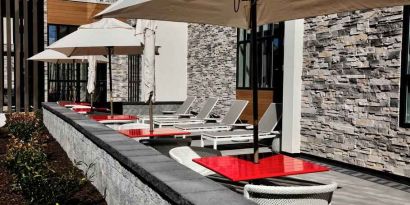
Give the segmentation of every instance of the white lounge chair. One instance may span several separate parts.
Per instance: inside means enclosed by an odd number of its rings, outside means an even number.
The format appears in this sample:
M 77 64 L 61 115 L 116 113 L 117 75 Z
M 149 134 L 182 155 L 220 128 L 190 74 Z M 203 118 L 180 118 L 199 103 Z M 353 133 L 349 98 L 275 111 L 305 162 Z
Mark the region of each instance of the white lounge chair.
M 187 146 L 182 146 L 184 147 L 179 147 L 171 149 L 169 152 L 170 157 L 175 160 L 179 163 L 202 175 L 205 176 L 216 174 L 216 173 L 192 161 L 192 160 L 196 158 L 200 158 L 200 156 L 189 147 Z
M 160 119 L 154 120 L 154 125 L 155 125 L 161 128 L 161 127 L 166 126 L 185 125 L 194 124 L 201 124 L 205 123 L 205 120 L 210 114 L 216 104 L 218 100 L 217 98 L 208 98 L 200 111 L 196 117 L 191 117 L 191 115 L 181 115 L 179 116 L 183 116 L 188 118 L 172 119 Z
M 191 132 L 193 136 L 194 135 L 198 134 L 199 136 L 202 132 L 206 132 L 225 131 L 230 130 L 235 123 L 236 123 L 243 111 L 246 107 L 248 103 L 248 101 L 244 100 L 235 100 L 232 104 L 229 110 L 222 121 L 219 123 L 194 124 L 188 125 L 177 125 L 175 126 L 176 128 Z M 185 138 L 185 135 L 181 137 Z
M 244 194 L 245 198 L 249 199 L 261 205 L 327 205 L 331 204 L 332 197 L 333 193 L 337 188 L 337 183 L 333 183 L 328 185 L 311 186 L 291 187 L 265 186 L 259 185 L 253 185 L 249 184 L 245 185 L 244 190 Z
M 175 111 L 162 111 L 163 114 L 161 115 L 155 115 L 153 116 L 154 120 L 163 119 L 178 119 L 180 115 L 187 114 L 187 113 L 191 107 L 196 98 L 197 97 L 193 97 L 189 96 L 190 97 L 187 97 L 183 104 Z M 141 115 L 143 116 L 139 116 L 141 122 L 146 123 L 144 122 L 149 121 L 149 116 L 147 115 Z
M 274 130 L 282 116 L 281 108 L 281 104 L 272 103 L 265 112 L 260 120 L 258 125 L 259 129 L 259 139 L 265 139 L 272 138 L 276 137 L 279 133 Z M 205 140 L 212 141 L 213 143 L 213 149 L 217 149 L 218 142 L 228 142 L 237 141 L 235 142 L 247 141 L 253 139 L 253 130 L 235 130 L 233 131 L 211 132 L 205 132 L 201 134 L 201 146 L 204 147 L 205 145 Z

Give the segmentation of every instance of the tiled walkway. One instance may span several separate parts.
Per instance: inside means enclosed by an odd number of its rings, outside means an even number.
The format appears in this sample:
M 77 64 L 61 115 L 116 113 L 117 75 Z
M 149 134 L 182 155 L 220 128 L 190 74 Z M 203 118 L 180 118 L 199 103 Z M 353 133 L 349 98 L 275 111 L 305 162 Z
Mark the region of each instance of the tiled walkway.
M 329 166 L 332 171 L 319 173 L 308 174 L 281 178 L 269 179 L 269 183 L 280 185 L 298 185 L 320 183 L 326 184 L 332 182 L 337 182 L 340 188 L 334 193 L 332 205 L 410 205 L 410 187 L 403 184 L 393 182 L 369 175 L 363 173 L 357 172 L 339 167 Z M 242 190 L 243 183 L 230 183 L 221 177 L 214 177 L 215 180 L 224 184 L 235 191 L 241 192 Z M 231 150 L 227 149 L 222 151 L 222 155 L 230 155 L 251 153 L 253 149 L 235 149 Z M 191 144 L 194 146 L 198 146 L 199 142 L 195 141 Z M 261 149 L 266 151 L 268 149 Z

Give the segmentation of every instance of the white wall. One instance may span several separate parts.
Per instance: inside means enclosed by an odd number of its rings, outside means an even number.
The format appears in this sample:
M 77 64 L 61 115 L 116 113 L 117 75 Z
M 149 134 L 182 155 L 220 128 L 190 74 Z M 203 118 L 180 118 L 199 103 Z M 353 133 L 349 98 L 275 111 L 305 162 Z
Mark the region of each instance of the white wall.
M 155 67 L 156 75 L 156 101 L 184 101 L 187 95 L 187 73 L 188 39 L 188 24 L 184 23 L 157 21 L 158 28 L 156 34 L 156 44 L 160 47 L 159 51 L 160 55 L 156 57 L 156 69 Z
M 283 106 L 282 129 L 282 151 L 290 153 L 300 153 L 300 136 L 301 106 L 302 75 L 303 61 L 303 46 L 304 24 L 304 20 L 294 20 L 285 22 L 285 29 L 284 62 L 283 98 Z

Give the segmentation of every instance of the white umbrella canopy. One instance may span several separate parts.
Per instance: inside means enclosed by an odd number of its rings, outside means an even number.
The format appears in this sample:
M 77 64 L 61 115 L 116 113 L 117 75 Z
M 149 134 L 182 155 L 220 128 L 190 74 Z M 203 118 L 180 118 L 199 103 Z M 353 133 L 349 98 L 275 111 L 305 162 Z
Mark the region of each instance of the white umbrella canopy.
M 95 55 L 108 55 L 110 90 L 110 96 L 111 114 L 113 114 L 113 104 L 112 81 L 112 68 L 111 55 L 129 55 L 142 54 L 143 50 L 143 47 L 141 43 L 141 37 L 135 35 L 134 28 L 127 24 L 116 19 L 110 18 L 105 18 L 93 23 L 80 26 L 78 30 L 57 41 L 47 48 L 55 50 L 70 56 Z
M 141 97 L 142 101 L 146 101 L 149 96 L 152 90 L 154 93 L 154 98 L 155 100 L 155 42 L 156 22 L 151 20 L 143 20 L 139 19 L 136 23 L 136 34 L 143 37 L 144 51 L 142 57 L 142 86 L 141 91 L 142 89 L 142 95 Z
M 98 14 L 97 17 L 114 17 L 157 20 L 209 24 L 250 29 L 251 33 L 250 46 L 250 70 L 252 78 L 253 118 L 253 126 L 254 162 L 259 163 L 258 106 L 258 75 L 254 74 L 256 72 L 258 64 L 257 47 L 257 27 L 260 25 L 288 20 L 303 18 L 349 11 L 404 5 L 410 4 L 410 0 L 314 0 L 120 0 Z
M 200 23 L 242 28 L 250 28 L 250 1 L 232 0 L 121 0 L 113 4 L 97 15 L 97 17 L 112 17 L 159 20 L 181 22 Z M 316 16 L 347 11 L 385 7 L 410 4 L 410 0 L 319 0 L 257 0 L 257 25 L 263 25 L 269 23 Z
M 52 44 L 48 48 L 61 52 L 68 56 L 100 55 L 107 55 L 107 47 L 113 47 L 112 54 L 117 55 L 124 55 L 141 54 L 143 51 L 143 47 L 141 44 L 141 39 L 135 35 L 134 28 L 128 24 L 112 18 L 106 18 L 96 22 L 80 26 L 78 30 L 68 35 Z
M 93 95 L 95 90 L 96 78 L 97 61 L 95 56 L 88 56 L 88 60 L 87 58 L 89 64 L 88 71 L 88 77 L 87 86 L 87 90 L 91 97 L 90 102 L 91 100 L 91 111 L 93 108 Z
M 88 60 L 89 65 L 88 69 L 88 73 L 87 90 L 89 94 L 91 94 L 93 93 L 95 89 L 96 75 L 96 68 L 97 64 L 96 57 L 94 56 L 89 56 L 87 60 Z
M 64 54 L 54 50 L 48 49 L 45 50 L 29 58 L 28 60 L 39 61 L 50 63 L 87 63 L 87 56 L 74 56 L 68 57 Z M 96 61 L 101 63 L 105 63 L 109 60 L 103 56 L 99 55 L 100 56 L 95 56 Z

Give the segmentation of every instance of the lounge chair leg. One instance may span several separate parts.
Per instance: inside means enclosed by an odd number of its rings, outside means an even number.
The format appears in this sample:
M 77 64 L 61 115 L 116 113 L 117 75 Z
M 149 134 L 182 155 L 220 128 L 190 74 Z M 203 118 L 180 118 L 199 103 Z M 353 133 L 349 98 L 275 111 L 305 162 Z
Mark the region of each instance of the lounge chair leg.
M 204 147 L 204 140 L 201 136 L 201 147 Z
M 216 150 L 217 150 L 217 141 L 215 139 L 214 142 L 213 148 Z

